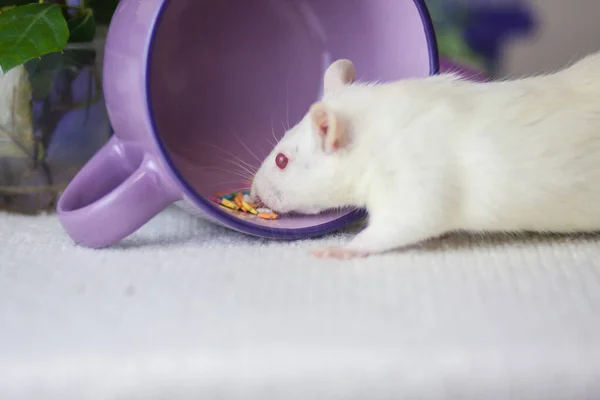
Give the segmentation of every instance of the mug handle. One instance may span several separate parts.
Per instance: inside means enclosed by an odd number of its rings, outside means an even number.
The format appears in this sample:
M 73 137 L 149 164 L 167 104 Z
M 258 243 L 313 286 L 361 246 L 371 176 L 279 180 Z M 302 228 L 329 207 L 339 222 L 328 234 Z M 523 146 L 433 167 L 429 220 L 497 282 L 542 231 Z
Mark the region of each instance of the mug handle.
M 139 146 L 124 142 L 113 136 L 88 163 L 84 166 L 70 183 L 58 201 L 57 212 L 62 226 L 77 244 L 93 248 L 103 248 L 116 243 L 133 233 L 168 206 L 181 198 L 165 179 L 154 155 L 143 151 Z

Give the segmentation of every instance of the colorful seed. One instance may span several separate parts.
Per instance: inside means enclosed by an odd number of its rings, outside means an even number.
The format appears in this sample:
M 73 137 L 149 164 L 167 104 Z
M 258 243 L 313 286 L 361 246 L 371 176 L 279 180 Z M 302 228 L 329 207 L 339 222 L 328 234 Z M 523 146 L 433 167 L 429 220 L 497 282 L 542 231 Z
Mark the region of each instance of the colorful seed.
M 258 217 L 269 220 L 277 219 L 278 217 L 278 215 L 272 212 L 268 213 L 258 213 Z
M 228 194 L 221 196 L 219 196 L 220 199 L 233 200 L 235 196 L 235 192 L 233 193 Z
M 245 216 L 250 217 L 250 214 L 255 215 L 261 218 L 269 220 L 277 219 L 278 215 L 268 208 L 257 208 L 257 205 L 253 203 L 248 191 L 238 191 L 240 192 L 225 193 L 221 192 L 217 193 L 216 197 L 211 197 L 210 200 L 226 208 L 237 211 L 241 211 L 240 217 Z
M 243 201 L 242 204 L 245 210 L 255 215 L 259 214 L 258 213 L 254 206 L 251 204 L 245 201 Z
M 239 193 L 234 197 L 234 201 L 236 205 L 240 208 L 242 208 L 243 194 Z
M 235 210 L 239 210 L 239 207 L 233 202 L 225 198 L 222 198 L 220 204 L 228 208 Z

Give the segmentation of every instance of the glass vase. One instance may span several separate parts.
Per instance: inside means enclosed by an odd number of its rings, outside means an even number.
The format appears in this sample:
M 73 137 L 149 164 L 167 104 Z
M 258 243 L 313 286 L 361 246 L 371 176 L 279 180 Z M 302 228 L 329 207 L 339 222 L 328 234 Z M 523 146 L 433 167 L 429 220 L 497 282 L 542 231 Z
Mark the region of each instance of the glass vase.
M 97 42 L 70 45 L 61 53 L 52 53 L 9 71 L 0 78 L 0 209 L 29 214 L 54 210 L 57 199 L 70 181 L 84 164 L 91 158 L 108 139 L 112 133 L 103 98 L 100 67 L 98 60 L 101 55 Z

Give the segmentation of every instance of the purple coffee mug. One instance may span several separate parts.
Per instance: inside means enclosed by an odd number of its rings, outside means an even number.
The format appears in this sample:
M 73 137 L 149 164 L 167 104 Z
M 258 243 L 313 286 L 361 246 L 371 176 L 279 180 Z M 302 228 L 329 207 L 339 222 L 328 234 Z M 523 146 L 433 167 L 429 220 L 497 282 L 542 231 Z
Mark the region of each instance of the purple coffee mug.
M 58 203 L 58 215 L 63 226 L 75 242 L 88 247 L 99 248 L 111 245 L 130 235 L 170 204 L 175 203 L 192 213 L 244 233 L 271 238 L 302 238 L 324 234 L 342 227 L 359 216 L 361 210 L 348 210 L 316 216 L 283 217 L 277 220 L 264 220 L 245 213 L 230 211 L 211 202 L 209 198 L 218 192 L 247 188 L 253 171 L 287 129 L 301 119 L 311 103 L 319 98 L 325 68 L 336 59 L 347 58 L 354 61 L 359 79 L 386 81 L 412 77 L 424 77 L 438 72 L 437 48 L 429 15 L 422 0 L 239 0 L 217 1 L 180 0 L 121 0 L 110 27 L 104 55 L 104 87 L 107 109 L 115 134 L 71 182 Z

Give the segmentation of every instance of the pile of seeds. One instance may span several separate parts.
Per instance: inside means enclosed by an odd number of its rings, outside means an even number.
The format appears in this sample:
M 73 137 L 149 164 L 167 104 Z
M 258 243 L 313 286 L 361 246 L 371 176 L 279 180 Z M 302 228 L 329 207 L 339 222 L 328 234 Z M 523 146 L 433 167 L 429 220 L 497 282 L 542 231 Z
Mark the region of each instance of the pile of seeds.
M 268 208 L 260 208 L 252 202 L 248 191 L 240 191 L 238 192 L 224 193 L 217 193 L 212 201 L 222 206 L 235 211 L 238 211 L 252 214 L 264 219 L 271 220 L 277 219 L 278 215 Z

